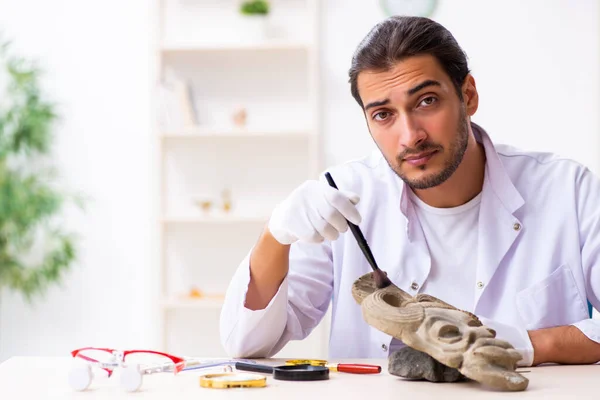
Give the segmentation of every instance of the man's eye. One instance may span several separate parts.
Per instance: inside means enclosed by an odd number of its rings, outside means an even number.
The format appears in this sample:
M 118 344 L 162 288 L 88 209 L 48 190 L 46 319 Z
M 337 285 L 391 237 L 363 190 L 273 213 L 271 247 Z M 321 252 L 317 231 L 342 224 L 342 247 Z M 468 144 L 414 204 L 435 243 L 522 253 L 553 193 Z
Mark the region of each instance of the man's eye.
M 378 121 L 382 121 L 386 119 L 390 116 L 390 113 L 386 111 L 383 111 L 376 113 L 373 117 L 374 120 Z
M 426 107 L 433 105 L 437 100 L 438 99 L 432 96 L 431 96 L 425 98 L 421 101 L 420 105 Z

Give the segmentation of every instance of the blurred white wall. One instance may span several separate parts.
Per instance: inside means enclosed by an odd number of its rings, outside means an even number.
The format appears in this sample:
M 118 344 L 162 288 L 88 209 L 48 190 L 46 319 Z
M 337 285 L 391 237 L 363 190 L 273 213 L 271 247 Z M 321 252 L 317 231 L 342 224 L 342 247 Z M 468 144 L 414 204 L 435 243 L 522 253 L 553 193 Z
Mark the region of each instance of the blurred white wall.
M 64 355 L 73 348 L 85 345 L 136 347 L 155 346 L 157 338 L 155 303 L 155 173 L 150 95 L 152 80 L 152 39 L 155 34 L 148 1 L 140 0 L 91 2 L 71 0 L 0 0 L 0 29 L 16 42 L 16 49 L 39 58 L 48 72 L 46 85 L 62 107 L 63 122 L 58 130 L 58 148 L 63 174 L 70 187 L 86 192 L 93 200 L 84 216 L 75 215 L 70 224 L 83 236 L 80 261 L 61 288 L 53 288 L 43 301 L 30 308 L 18 296 L 4 292 L 0 300 L 0 361 L 13 355 Z M 444 0 L 433 17 L 449 28 L 468 54 L 481 96 L 480 108 L 474 119 L 487 129 L 495 140 L 531 149 L 557 151 L 599 171 L 600 83 L 599 3 L 595 0 L 543 0 L 517 1 Z M 360 156 L 373 147 L 362 114 L 349 93 L 347 71 L 353 50 L 363 36 L 383 16 L 376 0 L 327 0 L 323 1 L 322 42 L 322 125 L 325 136 L 325 163 L 333 164 Z

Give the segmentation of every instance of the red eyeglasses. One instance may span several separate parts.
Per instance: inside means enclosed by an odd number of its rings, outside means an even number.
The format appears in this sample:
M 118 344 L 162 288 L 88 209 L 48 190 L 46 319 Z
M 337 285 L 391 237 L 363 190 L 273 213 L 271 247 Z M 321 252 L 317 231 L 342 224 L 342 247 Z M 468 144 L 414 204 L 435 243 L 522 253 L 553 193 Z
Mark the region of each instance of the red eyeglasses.
M 69 384 L 76 390 L 84 390 L 88 388 L 93 379 L 92 367 L 105 371 L 110 378 L 116 368 L 121 368 L 121 386 L 128 391 L 136 391 L 141 387 L 143 375 L 165 372 L 180 373 L 186 366 L 186 359 L 165 353 L 151 350 L 119 350 L 107 348 L 86 347 L 71 351 L 71 355 L 79 362 L 74 367 L 69 375 Z

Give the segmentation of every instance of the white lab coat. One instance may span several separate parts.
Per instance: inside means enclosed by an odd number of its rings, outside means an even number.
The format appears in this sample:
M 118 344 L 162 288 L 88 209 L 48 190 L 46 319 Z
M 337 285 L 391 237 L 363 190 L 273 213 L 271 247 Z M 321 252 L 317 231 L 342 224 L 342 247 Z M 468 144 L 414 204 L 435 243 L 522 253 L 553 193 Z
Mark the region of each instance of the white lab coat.
M 476 137 L 485 146 L 486 168 L 480 209 L 476 274 L 471 282 L 476 288 L 470 311 L 478 315 L 484 324 L 495 329 L 498 337 L 509 341 L 524 356 L 519 365 L 532 365 L 533 349 L 526 330 L 573 324 L 592 340 L 600 343 L 600 320 L 589 319 L 587 300 L 598 310 L 600 305 L 600 180 L 585 167 L 573 161 L 545 153 L 524 152 L 508 146 L 494 146 L 486 132 L 472 123 Z M 291 246 L 289 273 L 266 309 L 251 311 L 243 306 L 249 280 L 249 254 L 241 263 L 228 288 L 220 322 L 222 344 L 231 357 L 271 357 L 289 341 L 303 339 L 314 329 L 332 303 L 332 321 L 329 346 L 331 358 L 386 358 L 392 337 L 368 325 L 363 319 L 360 307 L 351 296 L 351 287 L 356 279 L 371 270 L 350 230 L 334 241 L 318 244 L 296 243 Z M 363 220 L 360 226 L 379 265 L 397 286 L 415 295 L 427 279 L 431 263 L 426 242 L 405 185 L 389 167 L 379 151 L 363 159 L 352 161 L 329 169 L 339 188 L 357 193 L 361 199 L 357 206 Z M 442 298 L 444 293 L 427 293 Z

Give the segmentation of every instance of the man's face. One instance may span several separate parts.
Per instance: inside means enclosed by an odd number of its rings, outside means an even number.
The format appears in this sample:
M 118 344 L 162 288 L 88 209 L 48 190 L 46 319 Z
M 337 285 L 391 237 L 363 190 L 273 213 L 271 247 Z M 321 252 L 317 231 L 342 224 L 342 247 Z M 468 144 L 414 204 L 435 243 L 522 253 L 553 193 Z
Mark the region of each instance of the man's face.
M 389 164 L 399 177 L 414 189 L 427 189 L 441 184 L 451 176 L 460 164 L 467 148 L 469 133 L 468 122 L 464 104 L 459 98 L 450 79 L 434 57 L 429 55 L 412 56 L 397 63 L 394 68 L 388 71 L 364 71 L 359 74 L 357 81 L 358 90 L 364 105 L 364 110 L 370 133 Z

